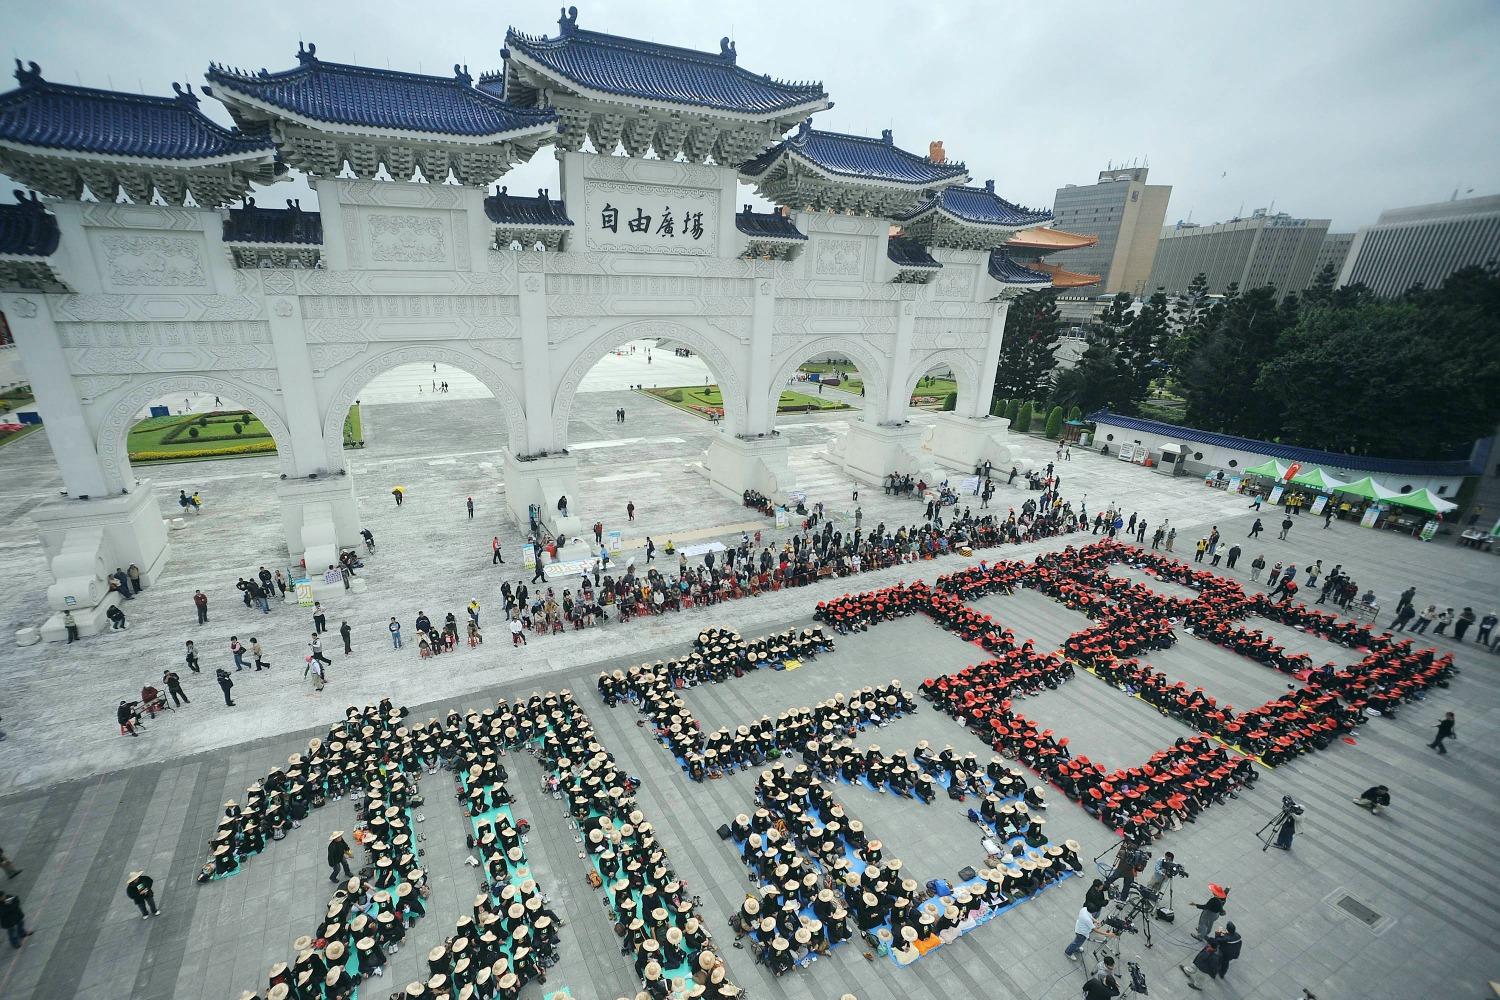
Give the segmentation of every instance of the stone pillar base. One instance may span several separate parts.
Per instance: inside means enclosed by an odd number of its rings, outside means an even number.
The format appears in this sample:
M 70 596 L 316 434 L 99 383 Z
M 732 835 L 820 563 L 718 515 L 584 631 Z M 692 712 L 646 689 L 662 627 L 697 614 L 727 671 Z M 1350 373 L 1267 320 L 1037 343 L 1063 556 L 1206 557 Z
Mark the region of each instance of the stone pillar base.
M 577 459 L 570 455 L 555 455 L 519 460 L 506 451 L 503 469 L 507 504 L 523 531 L 529 526 L 529 508 L 533 503 L 539 507 L 541 523 L 554 535 L 562 534 L 571 539 L 583 534 L 577 508 L 581 499 L 578 494 Z M 564 496 L 568 499 L 569 513 L 565 516 L 557 509 L 558 500 Z
M 964 417 L 944 412 L 922 438 L 922 447 L 939 465 L 971 475 L 975 467 L 988 459 L 996 469 L 1007 469 L 1019 460 L 1020 450 L 1004 442 L 1009 423 L 1006 419 L 988 416 L 980 418 Z
M 789 467 L 789 445 L 780 437 L 751 438 L 747 439 L 721 434 L 715 438 L 705 453 L 700 469 L 708 478 L 711 485 L 722 494 L 737 501 L 741 499 L 745 491 L 752 489 L 774 499 L 783 499 L 794 484 Z
M 853 479 L 871 486 L 881 486 L 891 472 L 927 478 L 933 461 L 921 451 L 923 428 L 907 424 L 899 426 L 878 426 L 851 419 L 848 432 L 829 449 L 842 470 Z
M 327 478 L 283 480 L 276 486 L 287 549 L 292 562 L 304 561 L 311 578 L 319 578 L 329 565 L 336 564 L 342 547 L 359 548 L 362 540 L 359 533 L 361 525 L 351 475 L 335 475 Z

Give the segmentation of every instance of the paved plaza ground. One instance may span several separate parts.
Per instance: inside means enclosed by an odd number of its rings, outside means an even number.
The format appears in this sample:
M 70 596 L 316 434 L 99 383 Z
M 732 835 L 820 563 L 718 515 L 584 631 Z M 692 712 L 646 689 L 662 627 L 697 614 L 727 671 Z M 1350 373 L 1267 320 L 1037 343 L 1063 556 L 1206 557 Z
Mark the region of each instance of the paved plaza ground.
M 639 799 L 727 958 L 731 977 L 757 999 L 1009 997 L 1049 1000 L 1078 997 L 1083 972 L 1061 956 L 1088 881 L 1071 878 L 905 969 L 848 945 L 807 969 L 777 980 L 732 946 L 727 920 L 750 885 L 735 849 L 712 832 L 751 804 L 752 774 L 694 785 L 628 708 L 607 709 L 592 689 L 598 670 L 682 653 L 701 627 L 727 625 L 748 637 L 808 622 L 818 599 L 960 569 L 960 556 L 622 625 L 532 640 L 523 650 L 501 641 L 499 583 L 518 580 L 521 531 L 504 514 L 501 411 L 467 375 L 440 371 L 453 391 L 433 397 L 419 367 L 383 376 L 361 395 L 368 448 L 350 455 L 362 516 L 379 541 L 364 594 L 329 602 L 330 627 L 350 621 L 356 653 L 345 658 L 334 635 L 329 688 L 315 695 L 300 670 L 311 623 L 305 608 L 278 608 L 265 617 L 243 608 L 232 583 L 262 566 L 283 567 L 274 457 L 164 466 L 149 471 L 165 513 L 181 489 L 203 491 L 205 511 L 172 539 L 172 562 L 157 584 L 126 607 L 130 629 L 66 646 L 1 647 L 0 845 L 26 871 L 3 887 L 20 895 L 35 933 L 20 951 L 0 950 L 0 998 L 231 998 L 256 987 L 327 905 L 323 845 L 332 829 L 352 829 L 347 802 L 330 804 L 234 878 L 200 887 L 193 881 L 220 806 L 341 716 L 344 707 L 390 697 L 420 718 L 549 689 L 572 688 L 621 766 L 643 779 Z M 1303 986 L 1326 998 L 1483 997 L 1496 968 L 1500 752 L 1500 659 L 1431 635 L 1439 650 L 1456 649 L 1463 676 L 1391 719 L 1373 719 L 1347 744 L 1271 772 L 1251 791 L 1161 841 L 1192 873 L 1176 884 L 1178 923 L 1157 926 L 1154 948 L 1131 936 L 1123 950 L 1141 963 L 1156 997 L 1191 996 L 1176 966 L 1196 951 L 1187 934 L 1211 879 L 1234 887 L 1228 911 L 1246 940 L 1232 979 L 1206 988 L 1240 1000 L 1291 1000 Z M 1487 610 L 1500 603 L 1500 559 L 1437 540 L 1428 544 L 1304 516 L 1286 540 L 1242 541 L 1254 516 L 1239 498 L 1079 451 L 1061 467 L 1063 495 L 1097 510 L 1112 502 L 1178 528 L 1178 555 L 1213 525 L 1246 547 L 1237 570 L 1216 570 L 1248 585 L 1250 560 L 1341 563 L 1389 608 L 1409 583 L 1423 603 Z M 637 359 L 586 381 L 569 428 L 581 475 L 574 511 L 624 533 L 624 558 L 644 562 L 644 540 L 735 540 L 745 530 L 778 542 L 787 532 L 711 489 L 692 468 L 717 428 L 622 387 L 640 381 Z M 980 652 L 919 616 L 882 625 L 792 673 L 763 673 L 686 693 L 705 726 L 727 725 L 897 677 L 908 687 L 976 661 Z M 539 769 L 526 759 L 511 768 L 517 815 L 532 819 L 532 869 L 565 920 L 559 965 L 527 1000 L 565 984 L 579 1000 L 632 995 L 638 985 L 592 890 L 560 804 L 538 793 Z M 41 431 L 0 451 L 0 629 L 41 621 L 47 572 L 27 512 L 61 488 Z M 1189 730 L 1083 673 L 1063 687 L 1025 700 L 1024 713 L 1111 767 L 1134 765 Z M 423 859 L 433 886 L 429 915 L 365 996 L 382 997 L 421 974 L 426 949 L 441 940 L 477 891 L 446 773 L 424 777 Z M 946 799 L 927 806 L 838 785 L 834 789 L 919 879 L 949 876 L 984 859 L 975 827 Z M 1176 648 L 1148 657 L 1158 668 L 1244 708 L 1278 694 L 1283 677 L 1184 634 Z M 783 422 L 799 485 L 837 516 L 853 516 L 853 487 L 826 455 L 852 413 Z M 384 623 L 461 609 L 477 597 L 490 640 L 480 649 L 428 661 L 390 647 Z M 1021 636 L 1052 649 L 1087 620 L 1035 592 L 975 602 Z M 117 736 L 112 708 L 166 668 L 179 669 L 193 703 L 131 739 Z M 989 756 L 977 738 L 924 705 L 918 712 L 864 737 L 892 753 L 924 739 Z M 236 708 L 225 707 L 211 679 L 232 635 L 261 639 L 273 669 L 236 675 Z M 1078 808 L 1053 795 L 1048 835 L 1079 840 L 1090 859 L 1117 839 Z M 1293 852 L 1263 852 L 1254 835 L 1286 793 L 1308 806 Z M 912 524 L 923 506 L 860 488 L 864 523 Z M 143 923 L 121 891 L 128 870 L 153 874 L 164 915 Z M 1291 648 L 1344 665 L 1354 654 L 1279 624 L 1251 620 Z M 1423 746 L 1446 710 L 1457 711 L 1460 739 L 1443 758 Z M 1392 786 L 1393 809 L 1372 818 L 1349 798 L 1378 781 Z M 983 558 L 1030 559 L 1073 538 L 979 552 Z M 198 642 L 206 673 L 187 676 L 179 655 L 185 638 Z M 1026 438 L 1024 469 L 1054 457 L 1049 443 Z M 210 595 L 210 625 L 194 625 L 193 589 Z M 1348 897 L 1376 913 L 1371 925 L 1338 904 Z M 490 537 L 499 534 L 510 564 L 491 566 Z M 995 507 L 1019 506 L 1028 494 L 1002 487 Z M 388 491 L 399 482 L 408 500 L 396 509 Z M 1163 594 L 1178 588 L 1139 576 Z

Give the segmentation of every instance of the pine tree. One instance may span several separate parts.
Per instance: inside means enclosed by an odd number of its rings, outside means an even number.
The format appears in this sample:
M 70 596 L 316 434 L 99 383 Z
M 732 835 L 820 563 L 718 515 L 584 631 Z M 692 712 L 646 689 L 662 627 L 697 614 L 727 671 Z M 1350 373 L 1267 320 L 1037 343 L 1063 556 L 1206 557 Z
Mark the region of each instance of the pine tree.
M 1008 310 L 1003 344 L 995 381 L 995 394 L 1009 398 L 1045 394 L 1049 389 L 1056 364 L 1055 354 L 1061 338 L 1059 315 L 1053 290 L 1049 288 L 1024 292 L 1013 301 Z

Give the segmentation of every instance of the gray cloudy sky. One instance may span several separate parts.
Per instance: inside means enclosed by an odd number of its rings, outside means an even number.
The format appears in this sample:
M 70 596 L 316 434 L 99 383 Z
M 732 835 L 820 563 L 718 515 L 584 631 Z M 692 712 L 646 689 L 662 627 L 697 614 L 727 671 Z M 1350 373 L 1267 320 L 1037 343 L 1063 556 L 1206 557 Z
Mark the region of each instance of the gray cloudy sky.
M 1001 193 L 1024 204 L 1050 206 L 1056 186 L 1089 182 L 1108 163 L 1149 157 L 1152 181 L 1174 185 L 1167 218 L 1212 222 L 1270 204 L 1296 215 L 1332 218 L 1336 230 L 1371 222 L 1383 208 L 1447 199 L 1456 187 L 1479 195 L 1500 192 L 1500 134 L 1492 118 L 1500 100 L 1500 5 L 1492 0 L 1346 0 L 1149 2 L 895 3 L 888 0 L 733 0 L 598 0 L 580 5 L 580 26 L 711 51 L 725 34 L 735 37 L 742 66 L 784 78 L 822 80 L 838 106 L 817 117 L 822 128 L 870 134 L 892 127 L 899 145 L 922 153 L 930 139 L 942 138 L 950 157 L 964 160 L 977 181 L 993 176 Z M 177 0 L 138 5 L 21 0 L 7 11 L 7 36 L 15 56 L 40 63 L 47 79 L 167 94 L 173 79 L 200 83 L 209 60 L 276 71 L 292 66 L 299 37 L 316 42 L 322 59 L 446 74 L 459 61 L 475 73 L 498 67 L 506 26 L 554 35 L 559 5 L 550 2 L 470 3 L 270 2 L 252 6 Z M 555 161 L 546 153 L 504 179 L 516 191 L 557 185 Z M 226 122 L 221 105 L 206 101 L 210 113 Z

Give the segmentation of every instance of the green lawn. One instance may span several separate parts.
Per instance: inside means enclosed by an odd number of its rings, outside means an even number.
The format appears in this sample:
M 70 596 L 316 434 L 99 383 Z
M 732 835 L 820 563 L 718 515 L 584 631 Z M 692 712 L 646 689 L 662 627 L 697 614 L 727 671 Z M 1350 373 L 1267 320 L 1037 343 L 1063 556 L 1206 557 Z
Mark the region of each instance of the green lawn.
M 841 383 L 837 388 L 843 391 L 856 395 L 862 395 L 863 382 L 857 371 L 847 366 L 836 366 L 829 363 L 809 363 L 800 367 L 804 371 L 829 371 L 835 368 L 850 373 L 851 377 Z M 923 381 L 913 393 L 913 401 L 919 397 L 943 397 L 949 392 L 957 392 L 957 386 L 954 380 L 942 378 L 931 378 Z
M 0 413 L 29 406 L 35 402 L 29 386 L 18 386 L 0 393 Z
M 275 443 L 265 425 L 249 411 L 216 411 L 209 413 L 194 413 L 148 418 L 137 423 L 129 433 L 126 446 L 132 463 L 166 462 L 217 458 L 230 458 L 272 454 L 276 451 Z M 344 424 L 344 444 L 363 440 L 362 420 L 357 405 L 351 407 Z
M 808 362 L 799 366 L 799 370 L 810 373 L 826 373 L 838 371 L 854 375 L 858 374 L 857 368 L 852 363 L 842 362 Z
M 702 386 L 663 387 L 644 390 L 647 394 L 680 408 L 706 418 L 712 415 L 722 415 L 723 399 L 716 385 Z M 778 413 L 792 413 L 816 410 L 839 410 L 851 408 L 845 403 L 788 390 L 782 392 L 778 404 Z

